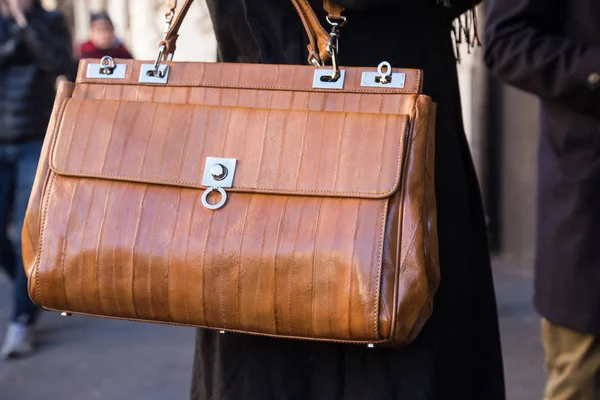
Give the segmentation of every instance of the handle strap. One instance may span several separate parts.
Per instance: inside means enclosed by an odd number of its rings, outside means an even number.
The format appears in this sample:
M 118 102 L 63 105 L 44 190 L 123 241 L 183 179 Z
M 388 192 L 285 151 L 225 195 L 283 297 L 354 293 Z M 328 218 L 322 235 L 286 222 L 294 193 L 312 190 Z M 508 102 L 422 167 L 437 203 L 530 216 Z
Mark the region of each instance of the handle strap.
M 328 45 L 330 40 L 330 36 L 320 23 L 308 0 L 291 0 L 297 11 L 302 21 L 308 36 L 309 40 L 308 50 L 309 54 L 309 63 L 317 65 L 322 65 L 332 58 L 328 52 Z M 167 0 L 167 8 L 165 34 L 164 38 L 160 44 L 165 59 L 171 59 L 176 49 L 176 43 L 179 36 L 178 33 L 182 23 L 194 0 L 185 0 L 181 9 L 178 13 L 175 13 L 178 1 L 176 0 Z M 342 17 L 343 7 L 335 4 L 330 0 L 324 0 L 324 8 L 328 14 L 329 21 L 342 21 Z
M 309 39 L 308 50 L 308 62 L 317 65 L 321 65 L 325 59 L 328 59 L 328 54 L 326 50 L 329 39 L 329 35 L 328 34 L 319 21 L 314 11 L 307 0 L 291 0 L 301 19 Z
M 334 3 L 330 0 L 324 0 L 324 8 L 328 15 L 331 20 L 333 20 L 337 21 L 342 20 L 342 15 L 344 11 L 344 8 Z
M 176 0 L 168 0 L 167 4 L 168 10 L 166 16 L 165 38 L 160 42 L 161 50 L 164 46 L 163 58 L 167 59 L 171 59 L 176 50 L 176 43 L 179 36 L 178 32 L 194 0 L 185 0 L 180 11 L 175 13 L 178 1 Z M 173 16 L 175 17 L 173 21 Z

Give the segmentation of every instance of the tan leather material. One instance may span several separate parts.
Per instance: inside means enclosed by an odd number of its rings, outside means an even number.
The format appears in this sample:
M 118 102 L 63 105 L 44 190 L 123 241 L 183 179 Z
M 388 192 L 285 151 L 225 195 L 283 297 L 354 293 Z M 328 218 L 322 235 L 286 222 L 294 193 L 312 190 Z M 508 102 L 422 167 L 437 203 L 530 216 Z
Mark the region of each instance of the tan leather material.
M 164 54 L 165 56 L 174 54 L 176 50 L 176 43 L 179 36 L 178 33 L 185 18 L 194 0 L 185 0 L 180 10 L 176 13 L 172 22 L 170 30 L 165 34 L 165 38 L 160 42 L 159 46 L 165 45 L 165 50 Z M 174 11 L 177 6 L 177 1 L 173 0 L 169 0 L 168 9 Z
M 202 63 L 178 62 L 168 64 L 177 68 L 170 68 L 168 88 L 183 87 L 197 88 L 202 87 L 244 89 L 260 89 L 295 92 L 308 92 L 312 95 L 317 92 L 375 93 L 381 96 L 399 93 L 416 94 L 422 94 L 422 71 L 414 69 L 393 69 L 393 72 L 406 73 L 406 78 L 404 88 L 388 89 L 383 94 L 381 89 L 361 86 L 362 73 L 367 72 L 377 72 L 377 66 L 365 68 L 341 68 L 346 72 L 346 76 L 343 89 L 313 89 L 313 79 L 316 67 L 306 66 L 287 66 L 262 64 L 244 65 L 233 63 Z M 142 64 L 153 64 L 153 61 L 116 60 L 117 63 L 127 65 L 126 79 L 92 79 L 86 78 L 89 63 L 99 63 L 99 60 L 81 60 L 76 83 L 89 83 L 105 85 L 136 85 L 136 90 L 143 90 L 144 85 L 139 85 L 139 78 Z M 148 84 L 149 90 L 158 86 Z M 161 85 L 158 90 L 165 89 Z M 120 86 L 113 89 L 120 90 Z
M 440 278 L 439 271 L 435 193 L 434 171 L 435 115 L 436 109 L 430 98 L 420 97 L 416 105 L 414 120 L 408 142 L 404 170 L 406 174 L 401 191 L 402 220 L 399 226 L 401 239 L 398 243 L 398 252 L 401 256 L 398 262 L 398 274 L 404 278 L 396 281 L 397 286 L 395 290 L 396 320 L 394 324 L 393 342 L 398 345 L 410 344 L 416 337 L 433 311 L 433 297 L 437 290 Z
M 364 93 L 346 93 L 344 99 L 340 102 L 340 96 L 331 96 L 329 92 L 321 91 L 304 91 L 288 92 L 280 90 L 223 88 L 215 87 L 175 87 L 86 84 L 77 84 L 73 94 L 73 99 L 88 99 L 142 101 L 162 103 L 219 106 L 228 106 L 235 103 L 242 107 L 257 107 L 278 110 L 294 110 L 348 112 L 360 112 L 394 114 L 410 114 L 419 95 L 413 94 L 400 96 L 392 94 Z
M 343 90 L 312 90 L 314 68 L 299 66 L 272 66 L 189 63 L 172 63 L 168 85 L 139 85 L 136 80 L 142 61 L 129 61 L 126 79 L 86 80 L 88 61 L 81 62 L 78 84 L 61 84 L 23 229 L 23 254 L 32 301 L 47 309 L 105 317 L 193 326 L 276 337 L 382 345 L 403 346 L 415 339 L 429 316 L 439 281 L 434 183 L 435 103 L 420 93 L 421 71 L 406 70 L 408 89 L 360 88 L 361 73 L 375 68 L 346 68 L 348 81 Z M 202 205 L 204 167 L 207 156 L 237 158 L 238 164 L 225 207 L 212 211 Z M 217 195 L 208 196 L 213 204 Z
M 308 49 L 308 63 L 312 64 L 313 60 L 323 66 L 330 58 L 330 57 L 327 51 L 327 47 L 329 40 L 329 33 L 324 29 L 310 4 L 307 0 L 291 0 L 301 19 L 307 34 L 309 40 Z
M 333 21 L 338 21 L 342 19 L 342 13 L 344 12 L 344 8 L 336 4 L 330 0 L 324 0 L 324 8 L 327 13 L 329 18 Z
M 50 161 L 51 170 L 61 175 L 202 189 L 203 170 L 207 157 L 232 158 L 245 161 L 235 172 L 235 185 L 230 192 L 377 199 L 387 198 L 397 191 L 400 181 L 407 116 L 379 114 L 376 121 L 368 114 L 309 111 L 272 110 L 238 107 L 190 106 L 109 100 L 71 100 L 64 112 L 64 121 L 77 121 L 77 125 L 61 124 Z M 185 132 L 182 142 L 169 140 L 173 134 Z M 162 158 L 165 153 L 177 155 L 176 160 Z M 79 152 L 61 150 L 67 148 L 75 148 L 84 150 Z M 360 171 L 360 183 L 356 180 L 357 167 Z M 323 151 L 324 147 L 338 150 L 333 152 Z M 147 115 L 154 115 L 156 119 L 149 119 Z M 124 157 L 128 163 L 120 162 Z M 334 171 L 328 175 L 323 171 Z
M 58 87 L 52 117 L 49 123 L 48 134 L 45 139 L 42 149 L 37 171 L 28 205 L 28 212 L 40 216 L 42 200 L 50 176 L 49 159 L 51 145 L 54 141 L 54 132 L 56 132 L 68 100 L 72 95 L 76 84 L 65 81 L 61 81 Z M 27 275 L 31 275 L 32 271 L 27 267 L 32 267 L 35 263 L 35 258 L 38 254 L 37 252 L 41 231 L 39 218 L 27 218 L 24 222 L 24 227 L 22 233 L 22 252 Z

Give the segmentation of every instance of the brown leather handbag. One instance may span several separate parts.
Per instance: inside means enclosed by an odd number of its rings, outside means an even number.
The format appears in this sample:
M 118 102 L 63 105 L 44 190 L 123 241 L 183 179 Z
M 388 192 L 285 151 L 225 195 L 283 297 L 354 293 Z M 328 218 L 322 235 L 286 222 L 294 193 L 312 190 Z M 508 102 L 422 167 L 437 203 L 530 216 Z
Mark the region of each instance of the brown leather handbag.
M 389 68 L 389 63 L 361 68 L 340 68 L 336 61 L 338 34 L 344 22 L 340 7 L 328 7 L 332 32 L 325 32 L 305 0 L 293 0 L 311 38 L 311 62 L 319 66 L 264 65 L 172 62 L 178 30 L 192 0 L 187 0 L 174 21 L 175 2 L 169 2 L 168 28 L 156 62 L 105 59 L 81 61 L 76 84 L 63 82 L 59 88 L 23 230 L 23 254 L 32 301 L 47 310 L 139 321 L 157 322 L 268 336 L 375 345 L 403 346 L 414 340 L 431 314 L 439 279 L 434 178 L 435 104 L 421 92 L 423 75 L 419 70 Z M 332 66 L 321 66 L 331 58 Z

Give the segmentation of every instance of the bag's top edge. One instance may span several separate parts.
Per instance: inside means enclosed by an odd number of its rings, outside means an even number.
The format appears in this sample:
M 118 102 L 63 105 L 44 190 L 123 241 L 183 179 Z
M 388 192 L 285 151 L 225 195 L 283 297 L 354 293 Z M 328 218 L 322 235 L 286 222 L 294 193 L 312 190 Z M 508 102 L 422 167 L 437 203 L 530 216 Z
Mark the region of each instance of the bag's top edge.
M 115 60 L 116 65 L 125 65 L 124 77 L 106 78 L 88 77 L 88 68 L 96 67 L 100 60 L 84 59 L 80 61 L 77 79 L 78 84 L 130 85 L 180 87 L 206 87 L 297 91 L 324 91 L 341 93 L 422 94 L 422 71 L 417 69 L 393 69 L 394 73 L 405 73 L 403 88 L 362 86 L 363 73 L 377 73 L 377 66 L 369 67 L 341 67 L 345 73 L 343 89 L 313 88 L 313 82 L 316 68 L 311 66 L 295 65 L 252 64 L 230 63 L 190 62 L 166 62 L 169 66 L 167 82 L 161 84 L 140 82 L 140 77 L 144 66 L 153 65 L 155 62 L 132 60 Z

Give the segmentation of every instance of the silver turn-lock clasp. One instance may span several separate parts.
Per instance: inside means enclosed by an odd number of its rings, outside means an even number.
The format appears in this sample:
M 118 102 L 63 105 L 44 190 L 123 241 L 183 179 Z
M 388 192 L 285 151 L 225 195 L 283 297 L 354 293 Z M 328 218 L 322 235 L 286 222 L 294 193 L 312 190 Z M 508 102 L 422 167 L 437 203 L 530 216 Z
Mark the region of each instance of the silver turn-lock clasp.
M 361 80 L 361 87 L 373 87 L 395 89 L 404 89 L 406 82 L 406 74 L 402 72 L 393 72 L 390 62 L 382 61 L 377 68 L 377 72 L 363 72 Z
M 238 160 L 229 158 L 223 158 L 207 157 L 202 185 L 209 187 L 205 191 L 202 197 L 202 202 L 205 207 L 210 210 L 216 210 L 221 208 L 227 203 L 227 193 L 224 188 L 231 188 L 233 185 L 233 181 Z M 221 199 L 218 203 L 214 204 L 209 203 L 208 197 L 213 191 L 217 191 L 221 194 Z
M 86 78 L 91 79 L 123 79 L 126 77 L 127 67 L 126 63 L 117 64 L 113 58 L 109 56 L 103 56 L 99 63 L 92 63 L 88 64 L 88 70 L 87 68 Z

